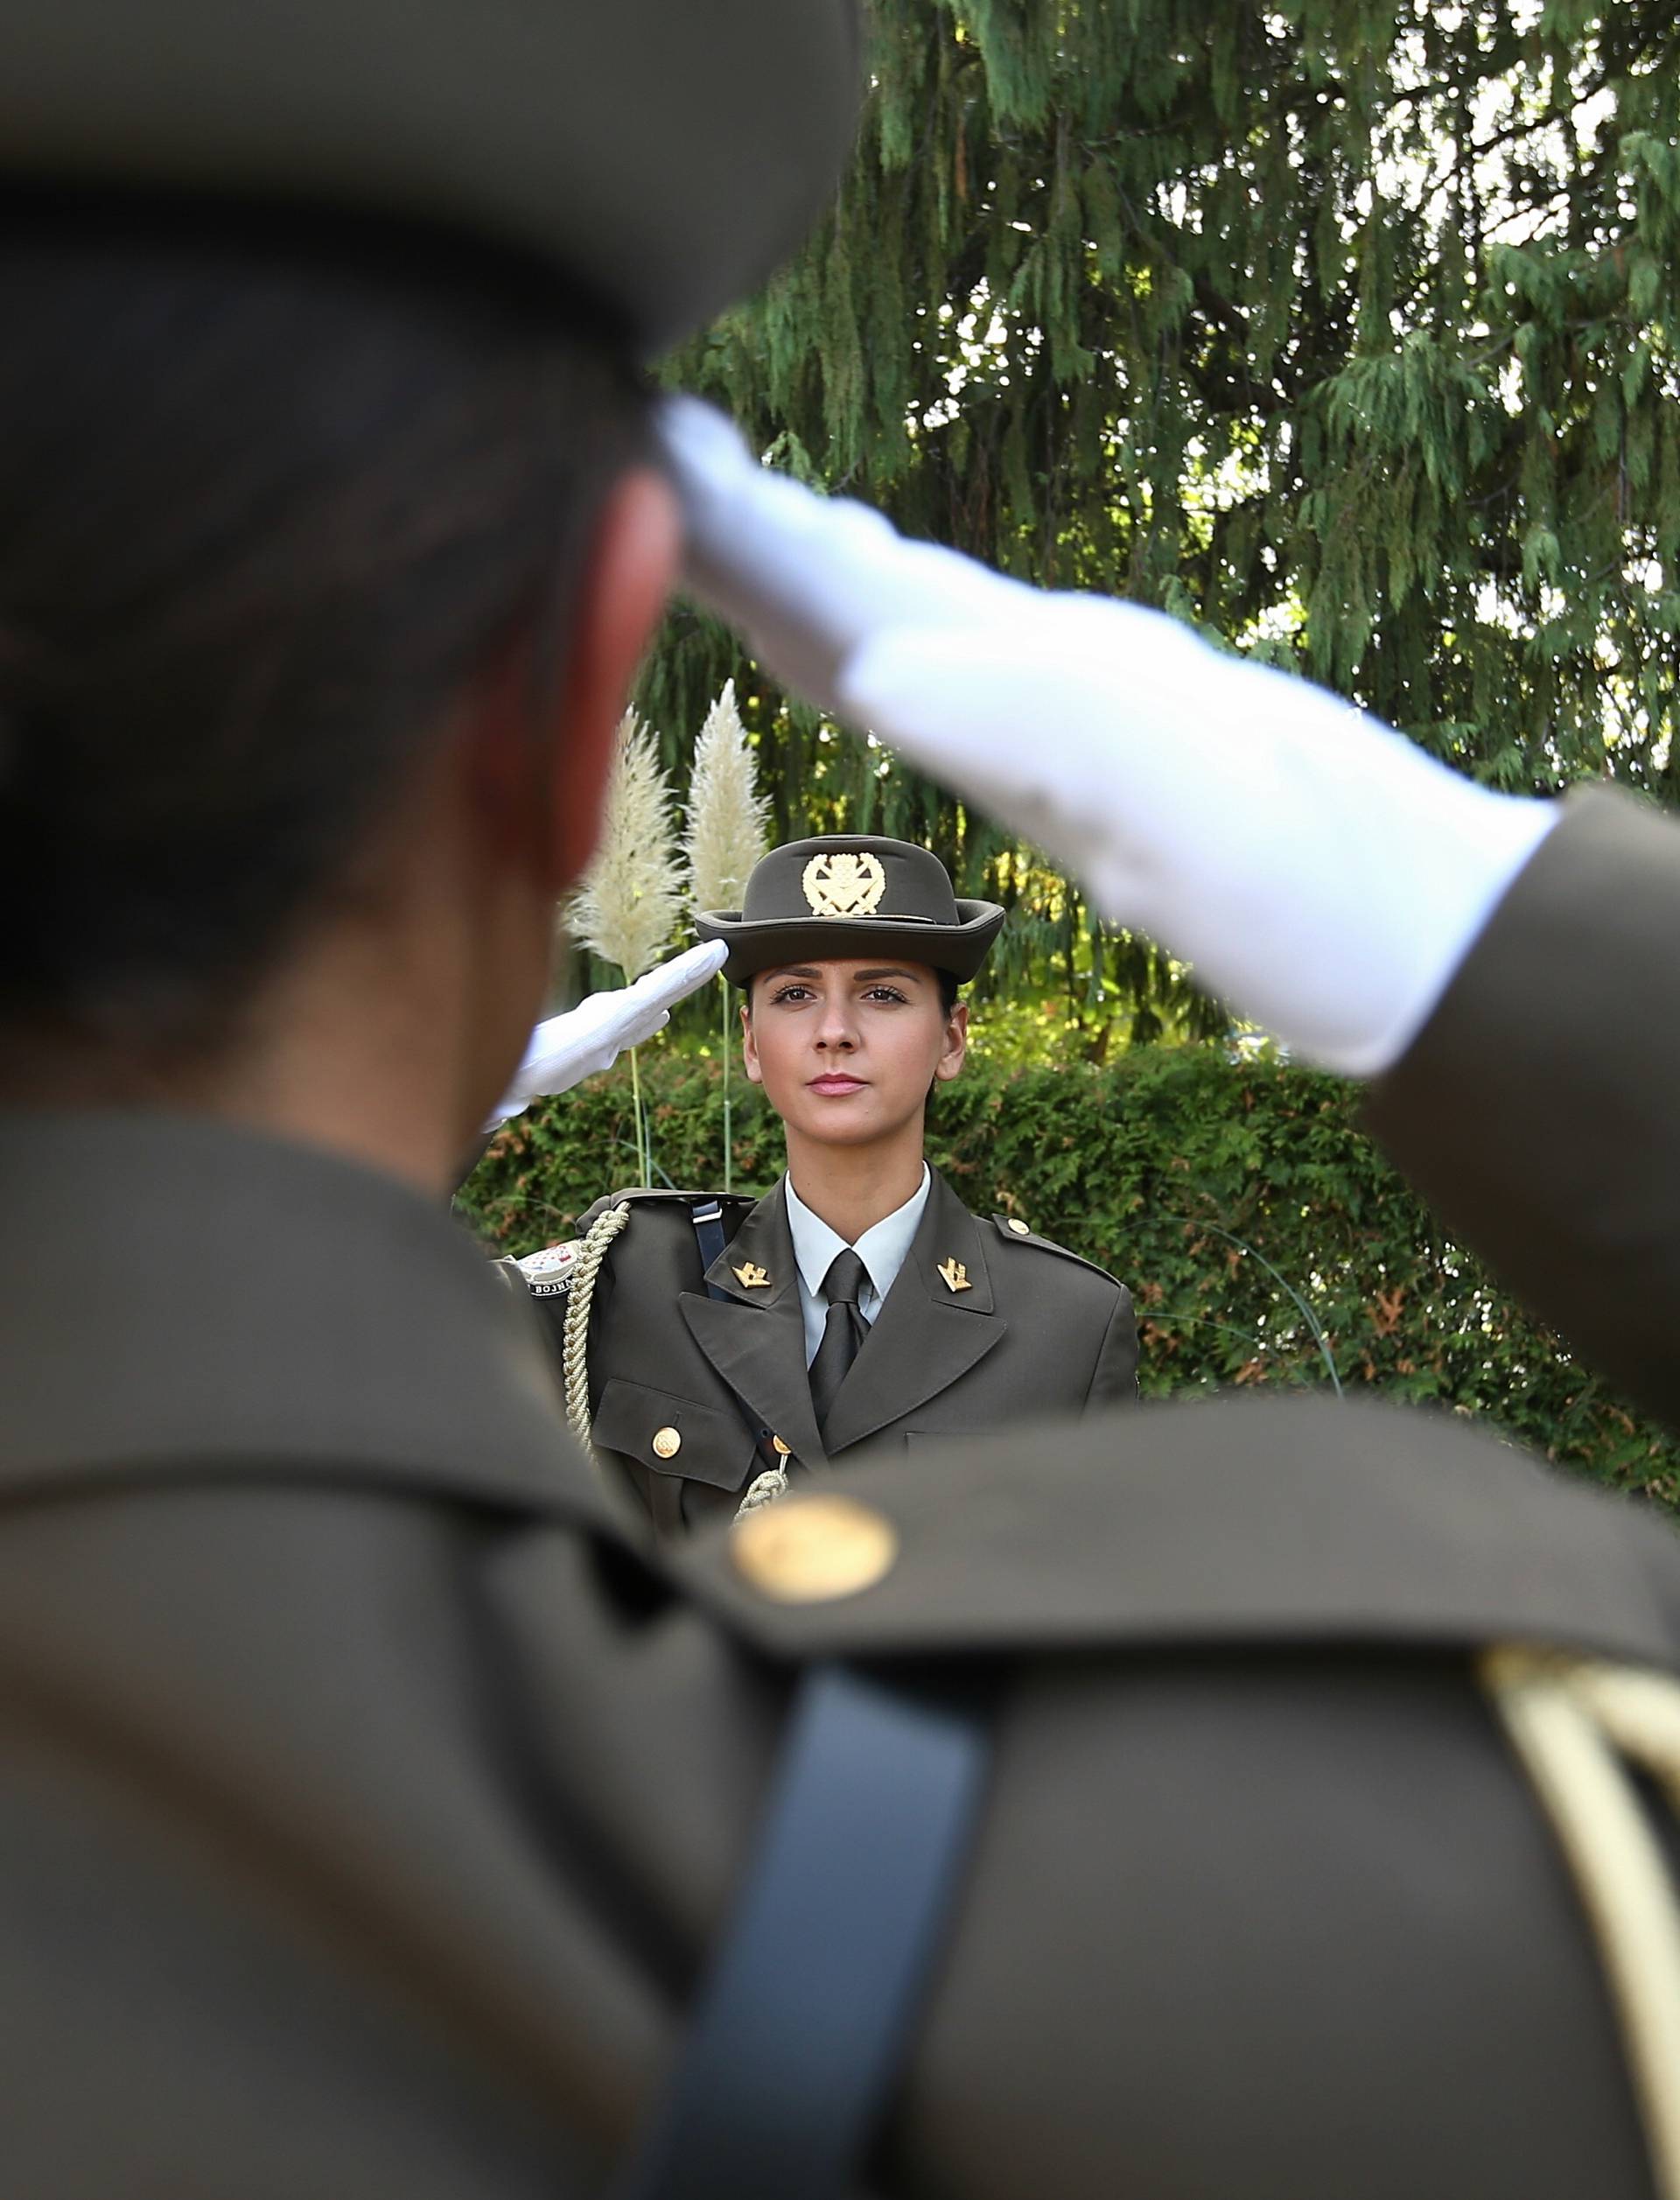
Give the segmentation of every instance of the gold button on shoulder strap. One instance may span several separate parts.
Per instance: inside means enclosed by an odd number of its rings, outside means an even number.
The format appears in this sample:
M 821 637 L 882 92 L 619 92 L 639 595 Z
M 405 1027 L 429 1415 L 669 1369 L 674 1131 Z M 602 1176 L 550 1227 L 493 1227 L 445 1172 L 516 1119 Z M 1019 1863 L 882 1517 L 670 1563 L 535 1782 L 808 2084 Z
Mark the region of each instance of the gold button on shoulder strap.
M 1629 1768 L 1634 1766 L 1652 1778 L 1671 1808 L 1680 1811 L 1680 1681 L 1669 1675 L 1545 1650 L 1505 1644 L 1485 1653 L 1480 1664 L 1482 1684 L 1554 1827 L 1594 1935 L 1623 2037 L 1660 2200 L 1680 2199 L 1680 1897 Z
M 799 1604 L 827 1601 L 863 1592 L 883 1580 L 897 1560 L 899 1533 L 884 1513 L 846 1496 L 816 1492 L 752 1511 L 738 1519 L 733 1530 L 732 1555 L 737 1571 L 758 1593 L 775 1602 Z

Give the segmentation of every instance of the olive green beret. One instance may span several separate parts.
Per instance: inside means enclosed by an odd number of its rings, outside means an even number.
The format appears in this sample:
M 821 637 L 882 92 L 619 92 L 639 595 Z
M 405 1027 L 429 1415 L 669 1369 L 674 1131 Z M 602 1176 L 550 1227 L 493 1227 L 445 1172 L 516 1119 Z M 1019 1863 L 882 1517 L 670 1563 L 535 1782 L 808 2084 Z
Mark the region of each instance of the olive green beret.
M 357 210 L 442 224 L 543 256 L 608 311 L 644 356 L 660 351 L 752 289 L 795 247 L 833 188 L 852 139 L 861 78 L 858 0 L 8 0 L 0 9 L 0 172 L 53 185 L 147 185 L 174 192 Z

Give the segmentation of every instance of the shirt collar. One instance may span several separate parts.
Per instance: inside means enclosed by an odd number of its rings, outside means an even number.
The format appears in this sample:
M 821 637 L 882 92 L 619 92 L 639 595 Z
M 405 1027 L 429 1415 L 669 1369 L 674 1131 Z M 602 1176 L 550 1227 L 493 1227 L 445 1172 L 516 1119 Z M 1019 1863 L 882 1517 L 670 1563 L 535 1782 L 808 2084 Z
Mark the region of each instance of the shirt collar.
M 924 1160 L 920 1185 L 906 1202 L 863 1233 L 853 1247 L 867 1270 L 872 1288 L 884 1300 L 906 1258 L 929 1195 L 932 1177 Z M 836 1254 L 847 1249 L 847 1242 L 800 1200 L 789 1174 L 783 1180 L 788 1223 L 801 1278 L 812 1298 L 820 1298 L 826 1274 Z

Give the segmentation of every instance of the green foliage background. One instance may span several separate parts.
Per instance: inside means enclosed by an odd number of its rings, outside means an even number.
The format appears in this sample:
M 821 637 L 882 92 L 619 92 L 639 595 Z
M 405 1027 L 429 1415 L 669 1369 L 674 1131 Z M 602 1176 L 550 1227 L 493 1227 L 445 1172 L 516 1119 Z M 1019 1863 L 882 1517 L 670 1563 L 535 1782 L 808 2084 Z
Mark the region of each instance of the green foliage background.
M 722 403 L 774 464 L 1038 584 L 1106 592 L 1172 613 L 1236 649 L 1326 683 L 1485 784 L 1541 793 L 1598 775 L 1680 802 L 1680 12 L 1662 0 L 867 0 L 870 81 L 855 155 L 833 205 L 800 256 L 667 364 L 670 380 Z M 1586 1473 L 1677 1499 L 1676 1454 L 1512 1306 L 1362 1139 L 1346 1088 L 1275 1061 L 1232 1062 L 1224 1014 L 1152 942 L 1096 925 L 1073 882 L 943 788 L 821 722 L 714 623 L 679 604 L 652 655 L 640 693 L 682 790 L 705 707 L 732 676 L 780 838 L 822 830 L 886 830 L 931 845 L 964 892 L 1002 900 L 1012 920 L 977 990 L 983 1057 L 939 1102 L 933 1150 L 972 1205 L 1010 1207 L 1135 1284 L 1151 1390 L 1328 1380 L 1315 1321 L 1343 1380 L 1487 1415 Z M 520 1250 L 564 1234 L 578 1210 L 632 1174 L 626 1078 L 571 1095 L 505 1135 L 469 1188 L 485 1225 Z M 660 1160 L 681 1181 L 721 1181 L 715 1001 L 681 1009 L 668 1047 L 648 1055 Z M 737 1181 L 766 1185 L 780 1166 L 780 1134 L 752 1097 L 737 1118 Z
M 1236 648 L 1325 680 L 1487 783 L 1536 791 L 1605 774 L 1674 802 L 1680 795 L 1673 736 L 1680 661 L 1680 21 L 1667 0 L 868 0 L 870 86 L 855 155 L 831 209 L 797 258 L 669 362 L 671 378 L 718 399 L 779 466 L 882 507 L 905 527 L 1043 584 L 1114 592 L 1199 622 Z M 1068 883 L 941 788 L 835 733 L 775 687 L 721 628 L 679 607 L 653 657 L 642 693 L 680 778 L 707 702 L 734 675 L 780 832 L 885 830 L 934 846 L 966 892 L 1004 900 L 1014 917 L 982 993 L 1059 989 L 1092 1041 L 1112 1022 L 1134 1039 L 1216 1033 L 1222 1019 L 1147 941 L 1100 932 Z
M 1680 1445 L 1638 1417 L 1503 1293 L 1484 1268 L 1454 1244 L 1358 1126 L 1356 1094 L 1339 1080 L 1270 1059 L 1236 1060 L 1219 1047 L 1186 1046 L 1132 1049 L 1109 1065 L 1018 1066 L 981 1058 L 937 1095 L 928 1152 L 971 1209 L 1014 1214 L 1127 1280 L 1138 1298 L 1145 1391 L 1181 1395 L 1226 1385 L 1327 1384 L 1333 1361 L 1342 1385 L 1482 1414 L 1531 1447 L 1588 1476 L 1680 1508 Z M 628 1078 L 621 1070 L 538 1107 L 505 1129 L 463 1191 L 461 1204 L 502 1250 L 522 1253 L 570 1235 L 583 1209 L 635 1175 Z M 642 1051 L 656 1158 L 666 1177 L 688 1188 L 721 1182 L 721 1073 L 717 1059 L 667 1046 Z M 734 1146 L 738 1188 L 767 1189 L 783 1166 L 780 1127 L 755 1089 L 737 1081 Z

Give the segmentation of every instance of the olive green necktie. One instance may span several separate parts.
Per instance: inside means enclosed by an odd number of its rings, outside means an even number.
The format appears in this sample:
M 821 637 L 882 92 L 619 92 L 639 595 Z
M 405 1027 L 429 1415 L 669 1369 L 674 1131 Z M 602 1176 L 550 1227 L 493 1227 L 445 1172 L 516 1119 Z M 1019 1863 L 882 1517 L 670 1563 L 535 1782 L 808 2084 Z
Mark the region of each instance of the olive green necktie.
M 824 1278 L 823 1294 L 828 1303 L 823 1335 L 809 1369 L 810 1387 L 818 1426 L 826 1439 L 827 1420 L 837 1394 L 864 1340 L 867 1327 L 858 1307 L 859 1294 L 869 1279 L 867 1267 L 856 1251 L 849 1248 L 836 1256 Z

